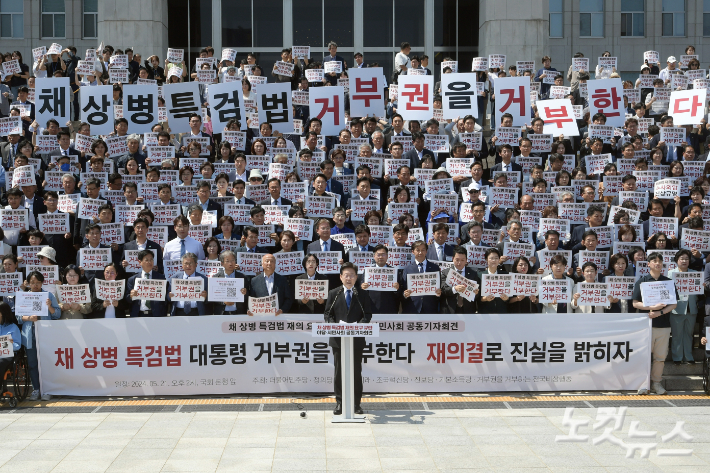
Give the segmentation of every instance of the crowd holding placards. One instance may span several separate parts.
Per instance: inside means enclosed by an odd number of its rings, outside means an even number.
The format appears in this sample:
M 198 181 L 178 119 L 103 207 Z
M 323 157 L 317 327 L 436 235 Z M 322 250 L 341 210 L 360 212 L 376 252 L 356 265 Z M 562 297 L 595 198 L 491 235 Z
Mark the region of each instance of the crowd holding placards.
M 471 72 L 446 57 L 440 81 L 435 83 L 426 57 L 410 56 L 411 48 L 403 42 L 394 73 L 364 62 L 359 52 L 350 67 L 333 42 L 323 60 L 310 58 L 309 47 L 286 48 L 268 76 L 251 53 L 238 63 L 234 49 L 223 49 L 220 60 L 206 47 L 189 72 L 182 50 L 169 49 L 164 64 L 153 54 L 142 64 L 137 52 L 100 46 L 79 59 L 76 49 L 55 44 L 35 49 L 31 72 L 18 52 L 2 58 L 4 106 L 0 108 L 3 271 L 0 275 L 0 291 L 21 326 L 34 387 L 38 388 L 33 322 L 38 319 L 141 317 L 222 314 L 324 313 L 328 292 L 340 287 L 339 270 L 346 261 L 358 266 L 358 287 L 369 296 L 373 313 L 648 312 L 653 321 L 653 391 L 662 393 L 661 374 L 672 330 L 672 360 L 691 363 L 695 319 L 705 312 L 704 293 L 710 282 L 710 169 L 706 164 L 710 142 L 706 117 L 708 77 L 689 46 L 680 64 L 672 55 L 663 70 L 654 51 L 645 53 L 637 83 L 620 80 L 615 59 L 605 52 L 590 79 L 589 62 L 578 52 L 567 73 L 556 71 L 547 55 L 538 71 L 533 60 L 505 67 L 505 55 L 474 59 Z M 677 294 L 645 306 L 641 283 L 674 280 Z M 43 304 L 22 295 L 33 292 L 47 294 Z

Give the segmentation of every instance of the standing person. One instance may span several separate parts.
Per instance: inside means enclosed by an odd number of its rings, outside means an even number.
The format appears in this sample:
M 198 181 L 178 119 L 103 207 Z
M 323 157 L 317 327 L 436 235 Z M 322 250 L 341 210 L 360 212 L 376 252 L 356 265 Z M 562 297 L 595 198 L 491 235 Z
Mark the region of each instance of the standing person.
M 549 92 L 552 85 L 544 82 L 545 77 L 551 76 L 555 77 L 558 75 L 558 71 L 554 68 L 551 67 L 551 58 L 548 56 L 544 56 L 542 59 L 543 68 L 539 69 L 535 75 L 534 80 L 537 82 L 541 82 L 540 97 L 541 99 L 545 99 L 549 98 Z
M 370 284 L 364 281 L 364 273 L 358 276 L 358 282 L 361 288 L 366 291 L 371 304 L 372 311 L 379 314 L 395 314 L 399 312 L 401 296 L 399 289 L 400 287 L 398 281 L 393 284 L 395 292 L 381 291 L 372 291 L 368 290 Z M 388 247 L 379 243 L 373 250 L 373 258 L 376 265 L 372 267 L 392 267 L 387 263 L 388 253 Z
M 441 306 L 443 313 L 458 314 L 472 314 L 476 312 L 476 308 L 475 299 L 470 301 L 462 297 L 460 293 L 465 290 L 465 286 L 461 285 L 451 286 L 446 282 L 450 271 L 456 271 L 465 278 L 476 282 L 480 288 L 480 283 L 476 271 L 471 267 L 467 266 L 468 258 L 468 254 L 466 248 L 462 246 L 456 246 L 453 250 L 453 257 L 452 259 L 454 267 L 445 269 L 441 275 L 442 283 L 442 291 L 444 296 Z
M 497 313 L 505 313 L 507 310 L 507 303 L 509 298 L 506 294 L 483 296 L 480 291 L 477 299 L 478 305 L 478 313 L 482 314 Z M 500 261 L 501 257 L 501 252 L 496 248 L 488 248 L 484 255 L 488 267 L 478 272 L 478 279 L 482 284 L 483 279 L 483 275 L 507 274 Z
M 327 276 L 317 272 L 319 261 L 315 255 L 310 254 L 305 256 L 302 262 L 305 272 L 296 276 L 296 279 L 305 280 L 328 280 Z M 297 313 L 304 313 L 317 314 L 325 310 L 325 299 L 298 299 L 296 300 L 298 308 Z
M 83 319 L 87 315 L 91 313 L 91 302 L 81 304 L 75 303 L 60 303 L 61 313 L 60 319 L 64 320 L 69 319 Z M 68 286 L 88 284 L 88 280 L 82 276 L 80 270 L 76 265 L 70 264 L 64 270 L 61 280 L 62 286 Z
M 102 300 L 96 297 L 97 291 L 92 288 L 91 306 L 92 312 L 87 318 L 125 318 L 129 308 L 129 304 L 124 297 L 119 300 Z M 103 274 L 103 280 L 108 281 L 113 281 L 120 280 L 125 278 L 125 273 L 120 265 L 112 262 L 105 266 Z
M 173 223 L 177 238 L 170 241 L 165 245 L 163 256 L 164 260 L 180 259 L 185 253 L 190 252 L 196 254 L 199 260 L 204 259 L 204 250 L 201 244 L 196 240 L 189 236 L 190 221 L 182 214 L 175 218 Z
M 597 283 L 598 266 L 593 262 L 589 261 L 583 264 L 582 269 L 583 279 L 576 283 L 573 288 L 571 306 L 575 313 L 603 313 L 610 309 L 610 304 L 591 306 L 579 306 L 578 301 L 581 296 L 580 292 L 581 288 L 580 285 L 582 282 L 589 283 Z M 613 297 L 609 294 L 607 298 L 610 303 L 613 301 Z
M 337 51 L 338 45 L 332 41 L 328 43 L 329 55 L 325 56 L 323 60 L 323 63 L 336 61 L 341 63 L 341 70 L 345 71 L 347 67 L 347 64 L 343 57 L 337 55 Z M 332 86 L 337 85 L 338 73 L 324 73 L 324 80 Z
M 667 281 L 672 280 L 662 275 L 663 257 L 661 253 L 655 252 L 649 254 L 647 259 L 649 274 L 639 277 L 634 286 L 633 297 L 633 306 L 638 312 L 647 314 L 652 320 L 652 353 L 651 382 L 651 391 L 661 395 L 667 392 L 661 384 L 665 360 L 667 356 L 671 331 L 670 320 L 670 313 L 676 308 L 677 304 L 668 305 L 661 303 L 651 306 L 644 306 L 641 294 L 641 284 L 646 282 Z M 650 393 L 648 389 L 641 387 L 637 392 L 641 395 Z M 678 296 L 676 289 L 676 301 Z
M 275 272 L 276 264 L 276 258 L 271 254 L 265 254 L 262 258 L 262 264 L 263 272 L 251 279 L 250 286 L 249 297 L 256 298 L 260 298 L 269 296 L 273 294 L 277 294 L 277 308 L 276 315 L 289 312 L 293 299 L 288 283 L 285 277 Z M 248 315 L 253 316 L 252 312 L 247 310 Z
M 699 297 L 698 295 L 680 295 L 676 308 L 672 310 L 672 315 L 670 316 L 671 336 L 671 352 L 674 364 L 679 365 L 683 362 L 690 364 L 695 363 L 692 351 L 693 345 L 693 334 L 696 317 L 697 318 Z M 675 273 L 687 273 L 692 256 L 691 252 L 686 249 L 680 249 L 673 258 L 678 267 L 669 271 L 668 275 L 671 279 Z
M 411 68 L 411 62 L 408 56 L 411 51 L 411 45 L 407 42 L 402 42 L 400 48 L 400 52 L 396 54 L 395 61 L 395 73 L 393 78 L 393 82 L 397 84 L 397 75 L 408 75 L 408 69 Z
M 141 271 L 130 277 L 127 282 L 124 299 L 130 304 L 130 317 L 164 317 L 168 315 L 168 309 L 170 302 L 168 295 L 170 292 L 170 282 L 167 283 L 166 296 L 165 300 L 161 301 L 147 301 L 138 298 L 138 294 L 135 288 L 137 278 L 146 279 L 166 280 L 165 276 L 154 269 L 154 260 L 153 253 L 149 250 L 142 250 L 138 253 L 137 258 L 141 267 Z
M 513 295 L 508 300 L 508 312 L 513 313 L 539 313 L 538 299 L 537 296 L 530 295 L 532 296 Z M 511 271 L 511 273 L 528 274 L 534 274 L 537 272 L 533 267 L 525 256 L 520 256 L 514 260 Z
M 219 257 L 222 267 L 214 277 L 221 278 L 232 278 L 243 279 L 243 286 L 240 292 L 245 296 L 247 296 L 249 289 L 249 284 L 250 280 L 242 273 L 236 270 L 237 264 L 236 265 L 237 258 L 235 253 L 230 250 L 224 250 Z M 245 297 L 243 302 L 224 302 L 210 301 L 213 312 L 217 315 L 221 315 L 226 313 L 231 315 L 238 314 L 245 314 L 247 310 L 247 298 Z
M 194 253 L 188 252 L 181 257 L 182 268 L 182 272 L 175 275 L 175 279 L 201 278 L 203 281 L 203 289 L 200 294 L 202 301 L 173 301 L 171 316 L 180 316 L 207 315 L 206 304 L 208 284 L 208 280 L 206 276 L 196 271 L 197 265 L 197 257 Z M 172 300 L 174 294 L 169 292 L 169 296 Z
M 401 270 L 399 282 L 400 290 L 403 290 L 402 314 L 434 314 L 439 312 L 439 299 L 442 294 L 442 290 L 437 287 L 435 296 L 430 295 L 420 296 L 412 296 L 412 291 L 408 288 L 407 275 L 410 274 L 440 272 L 440 267 L 437 265 L 428 261 L 426 257 L 428 246 L 424 241 L 418 240 L 412 244 L 412 250 L 414 257 L 414 261 Z
M 34 322 L 41 320 L 55 320 L 60 318 L 61 312 L 55 296 L 52 292 L 47 292 L 47 298 L 45 302 L 48 308 L 48 316 L 30 315 L 25 315 L 18 317 L 18 322 L 21 326 L 21 336 L 22 344 L 26 349 L 29 372 L 33 390 L 29 398 L 30 401 L 36 401 L 40 399 L 40 381 L 38 366 L 38 360 L 37 345 Z M 43 288 L 44 276 L 38 271 L 33 271 L 29 274 L 25 284 L 29 286 L 30 292 L 43 292 Z M 42 401 L 47 401 L 52 398 L 48 393 L 41 396 Z
M 357 266 L 348 262 L 342 265 L 340 271 L 341 287 L 329 291 L 324 314 L 324 322 L 331 323 L 343 322 L 348 323 L 370 323 L 372 316 L 372 312 L 369 298 L 360 296 L 355 285 L 357 278 Z M 361 405 L 361 399 L 363 390 L 362 377 L 362 359 L 365 342 L 365 337 L 356 337 L 353 342 L 354 378 L 355 414 L 364 414 Z M 335 371 L 334 384 L 334 392 L 336 399 L 336 406 L 332 414 L 342 415 L 342 371 L 340 341 L 340 337 L 331 337 L 329 343 L 333 350 Z

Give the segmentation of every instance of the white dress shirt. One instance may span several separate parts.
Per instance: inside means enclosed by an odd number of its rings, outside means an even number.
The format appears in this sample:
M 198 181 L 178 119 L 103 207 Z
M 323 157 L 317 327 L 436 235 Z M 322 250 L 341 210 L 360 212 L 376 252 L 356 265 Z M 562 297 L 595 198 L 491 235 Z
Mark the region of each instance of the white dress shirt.
M 274 284 L 274 273 L 271 274 L 271 276 L 267 276 L 264 272 L 264 277 L 268 293 L 271 295 L 273 294 Z
M 183 301 L 177 301 L 177 307 L 185 310 L 188 312 L 196 307 L 196 302 L 192 301 L 187 302 Z M 194 272 L 190 275 L 186 274 L 188 273 L 183 272 L 182 276 L 179 278 L 185 279 L 197 277 Z
M 147 307 L 146 302 L 146 300 L 141 300 L 140 306 L 140 310 L 141 312 L 145 312 L 151 310 Z M 153 279 L 152 272 L 152 270 L 150 273 L 146 273 L 143 271 L 141 271 L 141 278 L 146 279 Z
M 176 260 L 180 259 L 181 247 L 180 238 L 176 238 L 166 243 L 163 256 L 164 260 Z M 205 258 L 203 246 L 196 240 L 188 236 L 184 239 L 186 252 L 190 252 L 196 254 L 199 260 L 203 260 Z

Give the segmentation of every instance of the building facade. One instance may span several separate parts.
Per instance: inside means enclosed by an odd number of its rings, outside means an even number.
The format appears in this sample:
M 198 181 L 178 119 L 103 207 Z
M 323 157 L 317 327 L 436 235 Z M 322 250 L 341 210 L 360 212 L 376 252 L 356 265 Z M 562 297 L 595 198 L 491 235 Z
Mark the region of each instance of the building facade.
M 508 65 L 520 60 L 535 60 L 539 67 L 542 55 L 551 55 L 555 68 L 566 71 L 575 52 L 580 52 L 593 60 L 607 50 L 619 59 L 622 76 L 637 74 L 645 50 L 658 50 L 663 57 L 682 54 L 687 45 L 694 45 L 704 68 L 710 60 L 710 48 L 703 47 L 710 35 L 710 0 L 149 0 L 1 0 L 0 5 L 0 52 L 20 50 L 26 62 L 30 62 L 32 48 L 57 42 L 63 46 L 76 45 L 81 57 L 86 48 L 96 47 L 101 41 L 119 48 L 131 47 L 145 58 L 154 53 L 164 59 L 168 47 L 186 49 L 191 60 L 206 46 L 236 48 L 240 59 L 248 52 L 256 52 L 259 63 L 267 69 L 279 58 L 281 49 L 293 45 L 310 45 L 313 58 L 325 55 L 329 41 L 338 42 L 340 55 L 351 62 L 355 52 L 363 52 L 366 64 L 377 63 L 387 71 L 392 71 L 394 58 L 403 40 L 412 44 L 412 54 L 430 56 L 429 68 L 439 76 L 439 63 L 446 57 L 458 59 L 464 72 L 473 57 L 495 53 L 506 54 Z

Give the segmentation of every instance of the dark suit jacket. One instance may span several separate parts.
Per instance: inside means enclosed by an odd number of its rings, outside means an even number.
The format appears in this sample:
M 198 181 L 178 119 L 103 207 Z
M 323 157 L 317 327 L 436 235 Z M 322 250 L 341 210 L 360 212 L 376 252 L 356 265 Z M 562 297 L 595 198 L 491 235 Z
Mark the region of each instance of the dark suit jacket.
M 35 217 L 35 221 L 37 219 L 37 215 L 42 213 L 46 213 L 47 211 L 46 205 L 44 203 L 44 199 L 36 192 L 33 198 L 32 208 L 32 212 Z M 21 207 L 24 207 L 26 197 L 24 197 L 22 202 Z
M 350 253 L 353 251 L 361 251 L 358 245 L 357 247 L 349 249 L 346 254 L 344 258 L 345 261 L 351 262 L 350 257 Z M 368 244 L 365 251 L 368 251 L 373 252 L 375 247 L 369 244 Z
M 245 295 L 244 302 L 236 302 L 236 311 L 225 312 L 225 304 L 222 302 L 212 301 L 208 302 L 208 306 L 211 306 L 213 313 L 217 315 L 228 314 L 239 314 L 243 315 L 247 313 L 247 301 L 248 299 Z M 250 288 L 249 283 L 251 279 L 240 272 L 235 270 L 234 277 L 244 279 L 244 287 L 248 295 Z M 214 277 L 221 278 L 225 277 L 224 269 L 221 267 Z
M 502 172 L 502 162 L 493 166 L 490 170 L 490 176 L 491 182 L 495 177 L 495 176 L 498 172 Z M 522 173 L 522 167 L 516 163 L 511 163 L 511 170 L 514 171 L 519 171 Z M 522 174 L 521 176 L 522 179 Z
M 410 159 L 410 168 L 412 172 L 412 176 L 414 173 L 414 168 L 421 168 L 421 161 L 415 148 L 410 150 L 403 154 L 402 159 Z M 432 156 L 436 161 L 436 153 L 425 148 L 422 151 L 422 156 L 428 154 Z
M 203 301 L 202 302 L 198 301 L 196 304 L 197 311 L 200 316 L 205 315 L 209 315 L 209 311 L 207 309 L 207 302 Z M 208 285 L 209 281 L 207 277 L 204 275 L 195 271 L 191 277 L 199 277 L 203 279 L 203 286 L 205 291 L 208 291 Z M 171 316 L 174 316 L 177 309 L 178 302 L 172 302 Z
M 405 136 L 394 136 L 395 133 L 393 128 L 393 130 L 385 136 L 384 147 L 388 149 L 392 142 L 396 142 L 397 141 L 401 142 L 406 141 L 411 141 L 411 133 L 403 129 L 402 132 Z
M 157 256 L 154 262 L 156 267 L 163 268 L 163 257 L 162 248 L 155 242 L 150 240 L 146 240 L 146 250 L 156 250 Z M 136 240 L 131 240 L 133 241 L 129 241 L 123 245 L 123 251 L 121 257 L 121 262 L 126 259 L 125 250 L 138 250 L 138 245 Z
M 217 211 L 217 222 L 223 215 L 223 210 L 222 206 L 218 204 L 211 199 L 208 199 L 207 206 L 207 211 Z M 182 211 L 184 215 L 189 217 L 187 214 L 189 206 L 182 206 Z M 189 205 L 196 204 L 200 204 L 199 200 Z
M 55 249 L 57 253 L 57 262 L 60 266 L 65 267 L 73 262 L 76 251 L 73 246 L 73 235 L 70 239 L 65 238 L 63 234 L 49 234 L 51 235 L 44 235 L 48 245 Z M 69 232 L 71 235 L 75 223 L 75 219 L 73 215 L 69 213 Z M 38 227 L 39 225 L 39 221 L 37 221 Z
M 435 296 L 410 296 L 412 297 L 402 299 L 402 313 L 407 314 L 434 314 L 438 313 L 439 307 L 439 297 Z M 417 263 L 409 264 L 399 272 L 399 277 L 400 293 L 407 289 L 407 275 L 420 273 Z M 425 260 L 424 272 L 440 272 L 440 267 L 433 263 Z
M 86 157 L 82 158 L 80 152 L 70 145 L 68 149 L 68 155 L 77 155 L 83 171 L 85 169 Z M 58 156 L 62 155 L 61 149 L 59 147 L 47 154 L 40 155 L 47 166 L 51 161 L 51 156 Z
M 288 313 L 291 307 L 293 300 L 293 294 L 291 294 L 290 287 L 285 277 L 277 273 L 274 273 L 274 281 L 273 288 L 275 289 L 278 296 L 278 306 L 284 313 Z M 264 297 L 271 295 L 268 291 L 263 272 L 262 273 L 252 278 L 250 283 L 249 296 L 257 298 Z
M 131 317 L 136 317 L 140 316 L 140 305 L 141 301 L 139 299 L 133 300 L 130 295 L 130 293 L 135 287 L 135 281 L 142 276 L 142 271 L 129 278 L 126 285 L 125 298 L 130 305 L 130 311 Z M 155 317 L 164 317 L 168 315 L 168 311 L 171 302 L 169 296 L 170 290 L 170 282 L 168 281 L 167 286 L 166 301 L 151 301 L 150 316 Z M 166 280 L 165 276 L 161 273 L 152 270 L 151 279 Z
M 315 300 L 311 299 L 306 303 L 304 304 L 301 299 L 296 299 L 297 304 L 298 308 L 297 313 L 320 314 L 324 312 L 325 308 L 325 304 L 320 304 Z M 328 276 L 318 273 L 316 270 L 315 276 L 315 280 L 328 280 Z M 308 279 L 307 273 L 303 273 L 298 275 L 295 279 Z
M 84 273 L 91 287 L 93 287 L 93 281 L 95 277 L 99 277 L 103 275 L 103 270 L 85 270 Z M 76 256 L 76 266 L 80 267 L 81 252 L 78 250 Z M 111 248 L 111 246 L 100 243 L 98 248 Z M 89 246 L 88 242 L 86 245 L 82 245 L 82 248 L 85 248 Z M 113 250 L 111 253 L 113 258 Z
M 73 241 L 74 245 L 78 245 L 83 246 L 86 242 L 86 228 L 90 223 L 94 223 L 92 219 L 82 219 L 77 217 L 74 222 Z M 105 198 L 100 196 L 96 199 L 108 202 Z M 82 193 L 81 196 L 83 198 L 87 198 L 87 196 Z M 78 205 L 77 207 L 77 216 L 78 214 Z
M 283 197 L 280 198 L 281 204 L 281 205 L 285 205 L 292 206 L 293 202 L 290 200 Z M 272 205 L 273 198 L 269 197 L 268 199 L 264 200 L 259 203 L 260 206 L 268 205 Z
M 105 316 L 106 309 L 103 305 L 104 301 L 97 298 L 93 287 L 91 287 L 91 307 L 92 311 L 89 315 L 85 315 L 85 318 L 104 318 Z M 130 308 L 130 304 L 125 297 L 118 301 L 118 305 L 115 309 L 115 314 L 116 318 L 125 318 Z
M 363 290 L 367 295 L 370 300 L 372 309 L 374 313 L 383 314 L 396 314 L 399 312 L 400 304 L 402 299 L 400 290 L 394 292 L 380 291 L 375 291 Z M 364 274 L 358 274 L 357 286 L 359 289 L 364 281 Z M 386 267 L 391 267 L 390 265 L 386 265 Z
M 458 303 L 458 294 L 451 285 L 450 286 L 445 282 L 451 269 L 445 269 L 441 275 L 442 287 L 442 300 L 441 309 L 442 313 L 446 313 L 453 314 L 457 313 Z M 463 312 L 468 314 L 475 313 L 476 309 L 476 300 L 470 301 L 463 299 Z M 480 282 L 476 270 L 468 266 L 464 268 L 466 278 L 477 282 L 480 288 Z
M 439 261 L 439 259 L 436 250 L 436 246 L 433 242 L 428 248 L 426 255 L 427 260 Z M 453 257 L 453 246 L 449 244 L 444 244 L 444 253 L 445 257 Z
M 370 323 L 372 316 L 372 312 L 369 297 L 364 297 L 361 291 L 354 287 L 349 310 L 347 306 L 345 290 L 344 286 L 339 288 L 330 290 L 328 295 L 324 317 L 325 322 L 334 323 L 338 322 L 355 323 L 359 322 L 364 323 Z M 365 345 L 365 337 L 356 337 L 353 344 L 358 348 L 363 348 Z M 330 346 L 336 348 L 340 348 L 340 337 L 331 337 L 329 341 Z
M 121 156 L 115 161 L 117 169 L 125 168 L 126 163 L 131 157 L 135 158 L 138 164 L 140 169 L 145 169 L 145 163 L 146 155 L 139 151 L 133 154 L 127 153 Z
M 476 299 L 478 311 L 481 314 L 495 314 L 506 313 L 508 304 L 507 301 L 503 301 L 500 297 L 495 297 L 493 301 L 489 301 L 487 302 L 482 300 L 481 292 L 480 291 Z M 483 274 L 488 274 L 488 270 L 487 268 L 477 272 L 477 279 L 480 283 Z M 496 274 L 508 274 L 508 272 L 500 265 Z
M 329 274 L 325 276 L 329 279 L 329 288 L 334 289 L 342 285 L 342 282 L 338 274 Z M 322 246 L 320 238 L 307 245 L 306 255 L 315 252 L 322 251 Z M 344 260 L 346 256 L 344 247 L 341 243 L 331 239 L 329 246 L 329 251 L 340 251 L 343 256 Z

